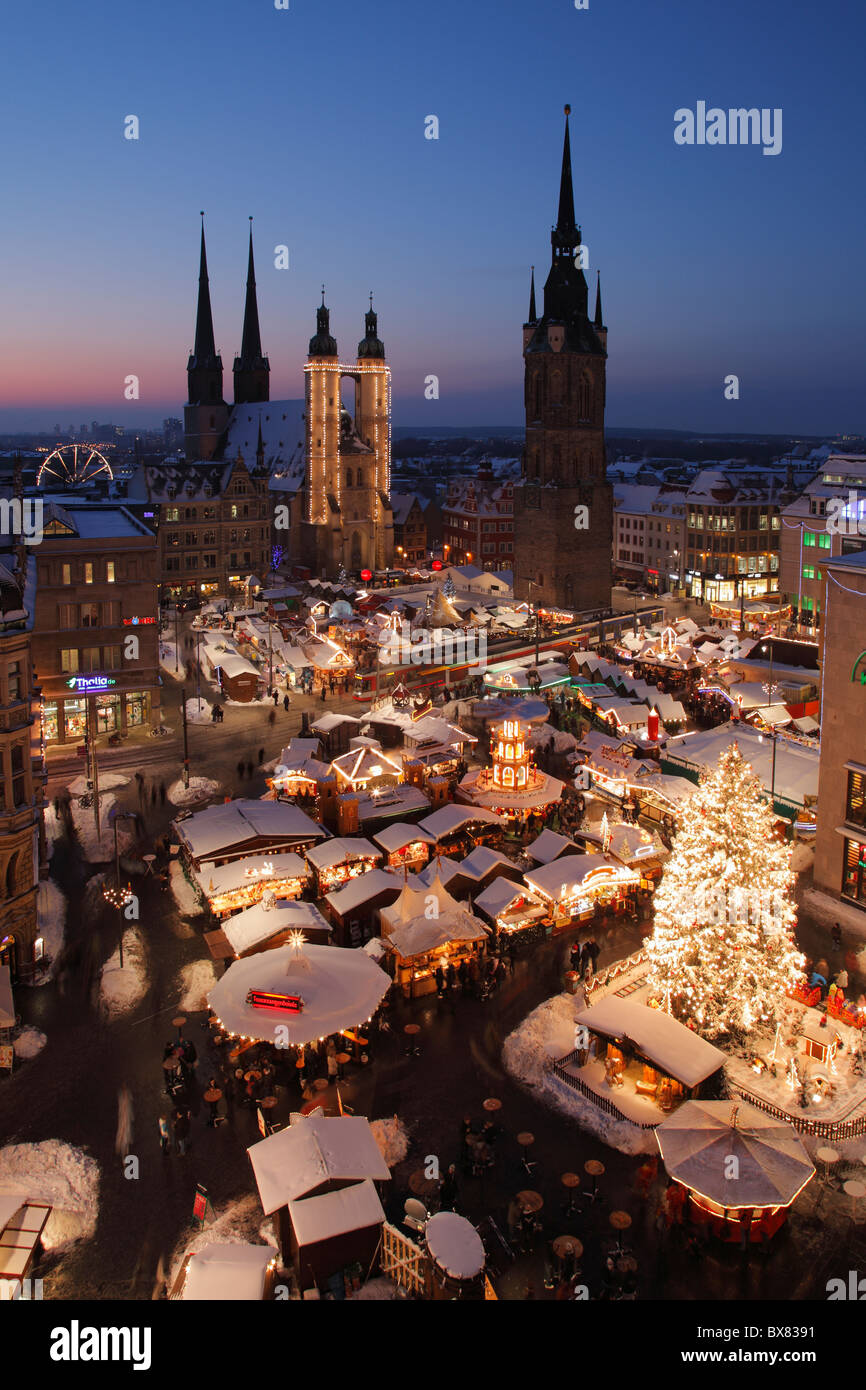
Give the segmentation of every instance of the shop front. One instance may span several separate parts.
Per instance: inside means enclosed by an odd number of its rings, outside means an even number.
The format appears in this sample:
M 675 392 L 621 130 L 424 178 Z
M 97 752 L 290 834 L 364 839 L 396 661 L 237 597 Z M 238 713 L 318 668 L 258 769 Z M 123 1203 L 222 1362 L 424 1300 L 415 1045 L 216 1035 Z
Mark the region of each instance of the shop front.
M 360 837 L 333 838 L 308 850 L 307 859 L 315 873 L 317 890 L 322 895 L 332 892 L 358 877 L 381 865 L 382 853 L 369 841 Z
M 636 894 L 641 886 L 641 873 L 604 854 L 570 855 L 530 871 L 524 876 L 526 884 L 552 909 L 556 930 L 562 930 L 577 923 L 589 922 L 598 912 L 620 914 L 636 910 Z
M 289 853 L 269 856 L 254 856 L 247 860 L 237 860 L 221 866 L 206 863 L 194 873 L 199 888 L 214 916 L 223 917 L 243 910 L 256 904 L 268 893 L 269 900 L 296 899 L 300 897 L 310 878 L 310 871 L 304 860 L 298 854 Z
M 150 690 L 126 691 L 114 689 L 105 689 L 94 693 L 45 700 L 43 704 L 43 733 L 46 743 L 83 742 L 88 733 L 88 700 L 91 705 L 92 730 L 97 737 L 124 734 L 130 729 L 147 725 L 159 707 L 158 693 Z

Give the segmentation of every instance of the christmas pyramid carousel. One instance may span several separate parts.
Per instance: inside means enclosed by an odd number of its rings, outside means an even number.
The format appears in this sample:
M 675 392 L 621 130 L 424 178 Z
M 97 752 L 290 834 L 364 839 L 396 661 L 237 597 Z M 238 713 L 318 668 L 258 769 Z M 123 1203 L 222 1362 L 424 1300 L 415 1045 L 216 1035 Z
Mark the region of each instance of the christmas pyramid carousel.
M 543 811 L 559 802 L 564 784 L 559 780 L 542 772 L 534 766 L 528 744 L 530 725 L 516 718 L 507 718 L 491 726 L 491 767 L 470 771 L 459 784 L 457 799 L 462 802 L 485 807 L 511 818 L 520 818 L 527 814 Z

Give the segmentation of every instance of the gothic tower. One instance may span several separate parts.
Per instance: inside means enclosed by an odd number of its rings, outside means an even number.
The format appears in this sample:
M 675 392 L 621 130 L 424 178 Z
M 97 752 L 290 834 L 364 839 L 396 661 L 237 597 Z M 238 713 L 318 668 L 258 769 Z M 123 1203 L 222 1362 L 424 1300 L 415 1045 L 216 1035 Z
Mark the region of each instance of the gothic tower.
M 594 322 L 588 316 L 588 289 L 582 267 L 587 261 L 574 211 L 568 115 L 571 109 L 567 106 L 557 223 L 551 231 L 552 263 L 544 288 L 543 315 L 537 316 L 534 271 L 531 280 L 529 315 L 523 329 L 526 435 L 522 478 L 514 493 L 515 595 L 535 603 L 577 610 L 604 608 L 610 605 L 613 492 L 606 479 L 604 424 L 607 331 L 602 322 L 599 284 Z
M 393 559 L 393 518 L 390 505 L 390 383 L 384 348 L 377 336 L 376 316 L 371 307 L 366 320 L 366 337 L 360 342 L 356 364 L 340 365 L 336 341 L 332 336 L 324 299 L 317 312 L 317 331 L 310 342 L 306 376 L 306 468 L 299 542 L 304 563 L 317 576 L 335 578 L 342 564 L 351 571 L 389 567 Z M 343 407 L 341 392 L 343 377 L 354 379 L 354 413 Z
M 222 360 L 216 353 L 209 288 L 203 220 L 201 235 L 199 287 L 194 348 L 188 360 L 188 401 L 184 408 L 184 442 L 187 460 L 208 460 L 214 457 L 228 421 L 228 408 L 223 400 L 223 373 Z
M 250 228 L 245 307 L 240 355 L 235 357 L 233 367 L 234 389 L 234 400 L 236 404 L 269 401 L 269 361 L 262 353 L 256 293 L 252 235 L 252 217 L 250 217 Z

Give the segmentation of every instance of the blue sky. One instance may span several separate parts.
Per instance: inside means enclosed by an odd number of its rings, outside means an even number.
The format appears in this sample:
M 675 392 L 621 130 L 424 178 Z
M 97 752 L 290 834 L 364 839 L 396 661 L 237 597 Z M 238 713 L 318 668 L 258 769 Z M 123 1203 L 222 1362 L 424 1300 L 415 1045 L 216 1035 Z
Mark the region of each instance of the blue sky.
M 274 397 L 303 394 L 303 362 L 323 280 L 342 356 L 353 356 L 372 288 L 393 375 L 396 424 L 512 424 L 522 420 L 521 325 L 526 313 L 530 262 L 544 280 L 557 196 L 564 102 L 571 102 L 576 211 L 589 250 L 591 279 L 600 267 L 609 339 L 607 422 L 624 426 L 818 433 L 866 431 L 861 380 L 866 351 L 863 261 L 864 19 L 852 5 L 733 1 L 725 5 L 594 0 L 581 12 L 568 0 L 531 3 L 291 0 L 288 12 L 265 0 L 61 4 L 52 1 L 5 14 L 0 183 L 6 196 L 0 231 L 0 429 L 99 419 L 151 423 L 181 412 L 194 321 L 199 209 L 205 209 L 215 326 L 230 392 L 231 360 L 240 343 L 248 214 L 254 213 L 260 314 Z M 678 147 L 673 141 L 674 111 L 702 100 L 720 107 L 783 108 L 783 149 L 771 158 L 756 147 Z M 122 399 L 127 374 L 140 377 L 140 401 Z M 290 246 L 290 270 L 273 268 L 273 247 Z M 739 376 L 740 400 L 724 400 L 724 377 Z M 424 400 L 424 379 L 439 376 L 440 400 Z M 122 138 L 129 113 L 140 119 L 139 141 Z M 424 140 L 424 117 L 440 120 L 439 140 Z

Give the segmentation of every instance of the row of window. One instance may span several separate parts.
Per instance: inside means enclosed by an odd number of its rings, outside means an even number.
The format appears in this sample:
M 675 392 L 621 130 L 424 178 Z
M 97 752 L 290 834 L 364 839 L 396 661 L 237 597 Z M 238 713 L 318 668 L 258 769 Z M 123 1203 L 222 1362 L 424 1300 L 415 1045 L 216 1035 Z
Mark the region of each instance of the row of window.
M 61 672 L 66 673 L 106 671 L 121 669 L 122 661 L 122 649 L 120 645 L 111 645 L 102 648 L 98 646 L 61 649 Z
M 831 547 L 831 537 L 829 533 L 825 532 L 817 533 L 810 531 L 804 531 L 803 542 L 804 546 L 829 550 Z
M 211 529 L 200 534 L 194 532 L 178 533 L 167 533 L 165 538 L 168 546 L 172 548 L 180 548 L 182 543 L 186 548 L 194 548 L 200 545 L 206 546 L 219 544 L 219 539 L 216 532 Z M 250 543 L 252 539 L 252 528 L 232 528 L 224 539 L 229 544 Z M 269 528 L 261 527 L 258 532 L 257 539 L 266 542 L 269 538 Z
M 100 582 L 115 583 L 119 576 L 129 579 L 138 577 L 138 561 L 126 560 L 122 566 L 115 560 L 98 561 L 77 561 L 63 562 L 59 565 L 44 566 L 41 577 L 47 585 L 59 583 L 65 586 L 82 583 L 89 584 Z
M 496 542 L 485 541 L 482 545 L 482 553 L 487 554 L 496 553 Z M 513 542 L 499 542 L 499 553 L 511 553 L 513 549 Z
M 108 600 L 100 603 L 94 602 L 76 603 L 62 603 L 57 606 L 58 620 L 58 627 L 63 630 L 80 628 L 112 627 L 120 624 L 121 610 L 120 600 Z
M 496 533 L 498 524 L 498 532 L 503 533 L 510 532 L 513 528 L 513 519 L 508 521 L 501 521 L 498 523 L 494 521 L 483 521 L 481 530 L 485 533 Z
M 199 567 L 199 556 L 188 554 L 184 556 L 176 555 L 169 555 L 165 557 L 165 569 L 169 572 L 177 572 L 183 569 L 187 571 L 197 571 Z M 229 567 L 234 568 L 239 565 L 248 566 L 252 563 L 250 551 L 245 551 L 240 559 L 238 552 L 231 552 L 228 559 Z M 219 556 L 215 553 L 203 554 L 201 569 L 214 571 L 219 568 Z
M 769 558 L 764 554 L 756 556 L 738 556 L 735 563 L 735 557 L 715 555 L 709 557 L 710 563 L 707 568 L 714 568 L 727 574 L 745 574 L 777 572 L 779 567 L 779 556 L 773 553 Z M 688 568 L 700 571 L 703 567 L 701 562 L 708 557 L 691 551 L 688 554 Z
M 18 743 L 9 748 L 9 765 L 7 770 L 5 758 L 0 757 L 0 807 L 7 807 L 6 792 L 7 778 L 11 778 L 12 808 L 29 803 L 30 798 L 27 773 L 27 760 L 28 752 L 26 744 Z
M 810 580 L 820 580 L 824 577 L 821 569 L 811 565 L 804 565 L 802 571 L 802 578 Z
M 688 529 L 703 529 L 720 531 L 755 530 L 780 530 L 780 517 L 777 512 L 772 514 L 760 512 L 755 508 L 744 508 L 739 514 L 735 511 L 719 512 L 697 510 L 688 512 Z
M 219 509 L 214 506 L 204 506 L 199 509 L 195 507 L 188 507 L 168 506 L 164 510 L 162 519 L 168 523 L 173 523 L 203 520 L 207 521 L 220 519 Z M 261 509 L 250 503 L 231 503 L 228 508 L 228 519 L 246 519 L 251 515 L 250 508 L 253 507 L 252 517 L 261 515 Z M 262 506 L 267 506 L 263 501 Z

